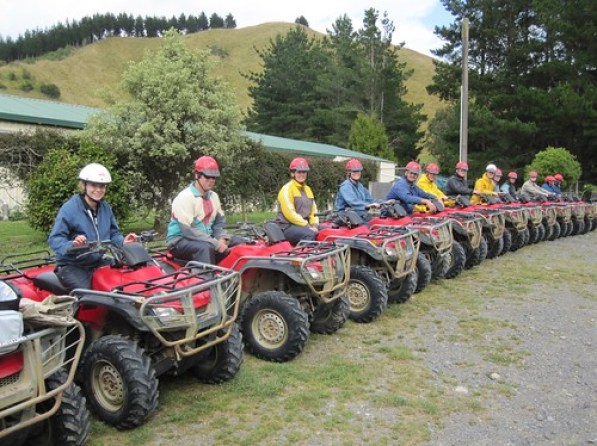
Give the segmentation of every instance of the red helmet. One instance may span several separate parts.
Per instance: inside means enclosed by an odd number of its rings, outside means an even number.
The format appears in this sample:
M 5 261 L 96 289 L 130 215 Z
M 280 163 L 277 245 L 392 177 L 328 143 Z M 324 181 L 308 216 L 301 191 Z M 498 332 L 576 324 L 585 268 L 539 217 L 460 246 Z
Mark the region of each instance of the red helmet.
M 426 172 L 433 174 L 438 174 L 440 171 L 440 169 L 438 165 L 434 163 L 431 163 L 426 166 Z
M 356 172 L 361 171 L 363 170 L 363 166 L 361 162 L 357 159 L 350 159 L 346 164 L 346 171 L 349 172 Z
M 215 177 L 219 177 L 220 173 L 218 164 L 214 158 L 210 156 L 202 156 L 195 161 L 194 168 L 196 172 L 200 173 L 206 176 Z
M 495 172 L 495 175 L 498 176 L 502 176 L 502 170 L 498 168 L 497 168 Z
M 549 175 L 545 177 L 545 182 L 554 182 L 555 180 L 554 176 Z
M 557 175 L 556 173 L 554 177 L 556 181 L 560 182 L 564 180 L 564 179 L 563 175 L 558 173 Z
M 406 170 L 411 172 L 419 174 L 421 170 L 420 164 L 415 161 L 410 161 L 412 162 L 407 163 L 405 167 Z
M 515 171 L 511 171 L 510 173 L 509 171 L 508 177 L 511 178 L 517 179 L 518 176 L 516 172 Z
M 308 162 L 304 158 L 300 157 L 297 157 L 292 160 L 288 168 L 292 171 L 297 171 L 308 172 L 310 169 Z
M 467 170 L 469 169 L 468 163 L 463 161 L 461 161 L 456 164 L 456 169 L 460 169 Z

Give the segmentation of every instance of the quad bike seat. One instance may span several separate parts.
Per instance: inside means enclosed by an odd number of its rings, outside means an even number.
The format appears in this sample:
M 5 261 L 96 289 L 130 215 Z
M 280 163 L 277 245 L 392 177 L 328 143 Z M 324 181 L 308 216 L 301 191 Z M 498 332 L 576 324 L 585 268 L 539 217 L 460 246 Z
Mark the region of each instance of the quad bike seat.
M 53 271 L 48 271 L 40 274 L 32 278 L 34 285 L 40 288 L 51 292 L 56 295 L 67 295 L 69 294 L 62 284 L 59 279 Z

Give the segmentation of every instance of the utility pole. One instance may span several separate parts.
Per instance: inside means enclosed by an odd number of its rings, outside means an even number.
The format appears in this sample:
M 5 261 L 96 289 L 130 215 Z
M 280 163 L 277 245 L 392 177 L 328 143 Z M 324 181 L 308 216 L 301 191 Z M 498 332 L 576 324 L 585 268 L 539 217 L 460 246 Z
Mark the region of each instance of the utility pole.
M 462 74 L 461 97 L 460 137 L 460 152 L 459 157 L 460 161 L 467 161 L 468 153 L 468 49 L 469 37 L 468 33 L 469 27 L 469 23 L 468 18 L 464 17 L 462 23 Z

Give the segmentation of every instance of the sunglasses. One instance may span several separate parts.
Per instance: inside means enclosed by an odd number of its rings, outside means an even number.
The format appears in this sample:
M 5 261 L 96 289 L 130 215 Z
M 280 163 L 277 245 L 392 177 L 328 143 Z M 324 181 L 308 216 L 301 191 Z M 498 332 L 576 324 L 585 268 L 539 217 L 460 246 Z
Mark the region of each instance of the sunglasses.
M 216 180 L 217 177 L 213 176 L 203 175 L 205 179 L 206 178 L 208 180 Z

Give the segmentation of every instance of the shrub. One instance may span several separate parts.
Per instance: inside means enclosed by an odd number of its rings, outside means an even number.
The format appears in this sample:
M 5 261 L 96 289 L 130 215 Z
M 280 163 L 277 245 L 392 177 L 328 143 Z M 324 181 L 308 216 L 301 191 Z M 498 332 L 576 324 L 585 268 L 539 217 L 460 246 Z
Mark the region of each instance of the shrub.
M 25 81 L 21 83 L 19 87 L 22 91 L 27 92 L 32 91 L 34 88 L 33 84 L 29 81 Z
M 52 98 L 59 98 L 61 94 L 61 92 L 58 86 L 54 84 L 42 84 L 40 87 L 40 92 Z

